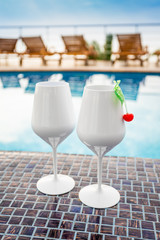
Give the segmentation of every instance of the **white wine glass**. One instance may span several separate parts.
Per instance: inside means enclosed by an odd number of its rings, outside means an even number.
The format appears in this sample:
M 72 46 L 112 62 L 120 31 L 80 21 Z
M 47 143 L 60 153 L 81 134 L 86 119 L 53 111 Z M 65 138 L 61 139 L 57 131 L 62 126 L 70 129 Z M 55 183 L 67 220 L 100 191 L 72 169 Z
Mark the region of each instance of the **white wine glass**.
M 73 131 L 75 124 L 74 116 L 72 99 L 70 90 L 68 82 L 63 81 L 58 82 L 40 82 L 36 84 L 34 99 L 33 109 L 32 116 L 32 128 L 36 134 L 46 142 L 52 146 L 53 152 L 53 159 L 54 173 L 43 177 L 37 182 L 37 187 L 40 192 L 51 195 L 56 195 L 63 194 L 70 191 L 76 185 L 73 179 L 67 175 L 57 174 L 57 159 L 56 154 L 58 145 Z
M 123 109 L 121 103 L 115 94 L 113 85 L 91 85 L 85 87 L 82 99 L 82 102 L 78 122 L 77 129 L 77 133 L 81 141 L 97 155 L 98 159 L 98 184 L 89 185 L 81 189 L 79 193 L 79 197 L 82 202 L 87 205 L 91 207 L 100 208 L 104 208 L 111 207 L 117 204 L 120 199 L 120 195 L 118 191 L 112 187 L 102 184 L 102 162 L 103 156 L 115 146 L 120 143 L 123 138 L 125 134 L 125 126 L 123 118 Z

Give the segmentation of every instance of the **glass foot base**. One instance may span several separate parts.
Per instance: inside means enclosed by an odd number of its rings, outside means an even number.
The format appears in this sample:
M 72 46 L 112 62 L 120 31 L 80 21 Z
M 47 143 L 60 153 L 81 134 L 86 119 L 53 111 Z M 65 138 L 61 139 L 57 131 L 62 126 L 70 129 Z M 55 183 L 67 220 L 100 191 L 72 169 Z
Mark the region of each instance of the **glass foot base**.
M 37 187 L 39 191 L 45 194 L 52 195 L 58 195 L 66 193 L 73 189 L 75 185 L 75 181 L 70 177 L 66 175 L 64 175 L 58 174 L 56 179 L 55 180 L 53 173 L 52 175 L 48 175 L 39 179 L 37 183 Z
M 86 205 L 92 207 L 101 209 L 102 208 L 106 208 L 111 207 L 115 205 L 119 202 L 120 198 L 120 195 L 118 191 L 112 187 L 106 185 L 102 185 L 101 190 L 98 189 L 98 184 L 94 184 L 85 187 L 80 190 L 79 195 L 80 200 Z

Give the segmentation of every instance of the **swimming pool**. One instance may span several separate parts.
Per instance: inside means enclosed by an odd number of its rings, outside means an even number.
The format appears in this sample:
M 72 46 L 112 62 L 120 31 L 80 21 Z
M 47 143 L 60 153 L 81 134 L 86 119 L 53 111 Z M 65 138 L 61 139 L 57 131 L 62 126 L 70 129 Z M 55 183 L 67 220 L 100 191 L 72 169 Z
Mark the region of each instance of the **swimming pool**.
M 96 74 L 101 74 L 111 81 L 121 79 L 121 87 L 124 93 L 129 111 L 135 114 L 135 120 L 130 123 L 126 123 L 126 135 L 122 142 L 107 154 L 114 156 L 123 156 L 153 158 L 160 158 L 160 86 L 160 74 L 154 73 L 119 73 L 109 72 L 105 73 L 99 72 L 51 72 L 47 72 L 1 72 L 0 75 L 0 109 L 1 113 L 0 122 L 0 150 L 31 151 L 51 151 L 51 148 L 32 131 L 31 126 L 31 116 L 35 84 L 40 81 L 45 81 L 52 76 L 53 78 L 57 74 L 61 74 L 66 81 L 70 84 L 75 110 L 76 118 L 77 118 L 81 102 L 81 98 L 86 81 L 91 78 Z M 78 138 L 75 130 L 58 148 L 58 152 L 81 154 L 93 154 Z

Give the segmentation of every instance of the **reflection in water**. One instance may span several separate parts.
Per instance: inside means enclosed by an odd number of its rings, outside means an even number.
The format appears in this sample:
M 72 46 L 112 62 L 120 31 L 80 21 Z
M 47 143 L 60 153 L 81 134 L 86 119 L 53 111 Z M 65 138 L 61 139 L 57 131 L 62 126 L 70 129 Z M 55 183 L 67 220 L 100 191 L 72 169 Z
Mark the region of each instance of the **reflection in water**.
M 120 84 L 125 96 L 126 100 L 136 100 L 138 96 L 139 86 L 141 81 L 142 82 L 144 80 L 145 76 L 143 73 L 132 73 L 134 74 L 127 73 L 123 74 L 125 73 L 120 73 L 116 74 L 116 76 L 115 80 L 121 80 L 121 84 Z
M 3 74 L 0 78 L 1 79 L 2 87 L 5 88 L 15 88 L 20 87 L 19 79 L 18 76 L 14 75 L 16 76 L 13 75 L 12 77 L 12 75 L 8 76 L 3 76 Z
M 10 74 L 5 73 L 1 73 L 0 76 L 2 83 L 2 84 L 4 88 L 11 87 L 20 87 L 25 88 L 25 93 L 34 93 L 36 83 L 37 83 L 41 81 L 59 81 L 63 79 L 64 80 L 68 82 L 69 82 L 71 90 L 73 96 L 82 96 L 84 87 L 87 84 L 104 84 L 113 82 L 113 80 L 121 80 L 121 84 L 120 85 L 124 93 L 126 99 L 131 100 L 136 100 L 138 95 L 139 88 L 139 84 L 144 81 L 146 75 L 142 73 L 141 74 L 137 73 L 132 74 L 128 73 L 100 73 L 94 74 L 90 72 L 65 72 L 61 73 L 45 72 L 24 72 L 23 74 L 15 73 L 8 73 Z
M 144 82 L 143 80 L 140 84 L 139 92 L 141 93 L 150 94 L 160 94 L 160 77 L 158 76 L 146 76 L 144 80 Z
M 78 116 L 83 90 L 86 83 L 93 84 L 111 83 L 114 80 L 121 80 L 121 86 L 127 101 L 129 111 L 134 113 L 136 119 L 131 123 L 126 124 L 126 136 L 122 142 L 109 153 L 109 155 L 131 156 L 140 157 L 147 157 L 160 158 L 160 113 L 159 109 L 160 95 L 160 76 L 157 74 L 133 73 L 109 73 L 73 72 L 65 72 L 61 73 L 55 72 L 23 72 L 23 74 L 18 72 L 12 73 L 0 73 L 0 108 L 1 112 L 0 125 L 0 150 L 42 151 L 51 151 L 50 147 L 42 140 L 35 135 L 31 128 L 31 115 L 32 111 L 33 95 L 35 88 L 35 84 L 40 81 L 46 81 L 49 79 L 53 81 L 58 81 L 63 79 L 69 82 L 75 107 L 76 117 Z M 75 130 L 59 147 L 60 152 L 72 153 L 91 154 L 90 150 L 83 145 L 78 138 Z
M 107 75 L 103 74 L 94 74 L 90 76 L 86 81 L 86 86 L 89 85 L 109 85 L 113 84 L 114 78 L 114 76 L 108 77 Z
M 43 74 L 34 74 L 32 73 L 31 75 L 25 74 L 25 77 L 28 78 L 28 85 L 25 89 L 25 93 L 34 93 L 35 89 L 36 82 L 37 83 L 41 81 L 48 81 L 48 78 L 51 76 L 47 74 L 45 76 L 43 72 Z
M 63 74 L 59 73 L 55 74 L 52 74 L 48 79 L 48 81 L 53 82 L 61 81 L 63 78 Z
M 1 87 L 0 92 L 0 100 L 1 98 L 0 105 L 1 112 L 0 125 L 0 149 L 2 149 L 1 144 L 3 145 L 5 150 L 7 150 L 7 144 L 11 144 L 16 142 L 20 145 L 19 137 L 20 139 L 22 135 L 25 137 L 23 134 L 30 126 L 31 108 L 33 99 L 33 95 L 24 94 L 24 93 L 23 89 L 19 88 L 10 88 L 2 89 Z
M 25 90 L 27 88 L 29 81 L 29 79 L 28 78 L 24 78 L 22 77 L 19 81 L 21 88 Z

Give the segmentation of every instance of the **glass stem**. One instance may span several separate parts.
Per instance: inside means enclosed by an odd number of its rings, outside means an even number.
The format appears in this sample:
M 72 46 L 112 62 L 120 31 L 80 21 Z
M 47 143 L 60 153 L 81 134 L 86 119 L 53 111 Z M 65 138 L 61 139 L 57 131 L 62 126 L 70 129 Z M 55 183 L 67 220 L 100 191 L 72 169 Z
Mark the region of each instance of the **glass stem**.
M 57 151 L 56 147 L 53 147 L 53 171 L 54 177 L 56 180 L 57 176 Z
M 102 180 L 102 159 L 101 148 L 99 148 L 98 159 L 98 190 L 101 190 Z

